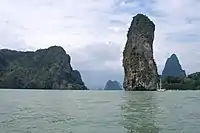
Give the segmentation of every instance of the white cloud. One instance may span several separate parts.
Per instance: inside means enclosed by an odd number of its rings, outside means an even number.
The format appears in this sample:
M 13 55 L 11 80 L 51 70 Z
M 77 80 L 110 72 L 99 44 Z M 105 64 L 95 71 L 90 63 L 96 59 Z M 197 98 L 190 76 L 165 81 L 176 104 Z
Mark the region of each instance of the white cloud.
M 24 40 L 27 45 L 33 46 L 36 48 L 41 47 L 45 47 L 56 44 L 62 44 L 66 49 L 73 50 L 79 47 L 83 47 L 86 45 L 98 42 L 101 40 L 104 41 L 103 35 L 107 34 L 107 16 L 106 11 L 114 4 L 113 0 L 108 1 L 104 0 L 99 1 L 89 0 L 85 0 L 83 3 L 78 0 L 63 0 L 53 1 L 47 0 L 39 1 L 41 0 L 29 1 L 21 0 L 17 1 L 11 0 L 2 0 L 1 3 L 0 14 L 4 17 L 1 17 L 3 21 L 8 21 L 9 28 L 11 25 L 14 31 L 18 31 L 18 36 Z
M 158 0 L 152 5 L 152 9 L 156 12 L 160 12 L 164 15 L 161 17 L 155 17 L 152 15 L 153 20 L 156 24 L 156 28 L 155 49 L 155 57 L 157 61 L 157 64 L 163 67 L 166 60 L 170 55 L 170 54 L 175 53 L 177 54 L 184 69 L 186 69 L 187 73 L 195 72 L 196 71 L 200 71 L 199 66 L 200 62 L 198 59 L 199 55 L 200 41 L 196 38 L 200 38 L 199 29 L 200 31 L 200 15 L 196 12 L 200 12 L 200 2 L 196 0 L 164 0 L 160 1 Z M 196 35 L 192 37 L 188 35 L 191 34 Z M 189 40 L 190 41 L 185 41 L 185 40 Z M 160 71 L 162 70 L 160 67 Z
M 176 53 L 180 59 L 184 69 L 189 73 L 199 71 L 200 60 L 198 60 L 199 54 L 198 50 L 200 47 L 198 37 L 200 37 L 200 16 L 198 12 L 200 11 L 200 2 L 196 0 L 137 0 L 133 1 L 129 0 L 83 0 L 85 1 L 77 0 L 28 0 L 0 0 L 0 34 L 1 38 L 0 45 L 1 48 L 9 48 L 21 50 L 34 50 L 40 48 L 45 48 L 54 45 L 60 45 L 64 47 L 67 52 L 72 56 L 72 63 L 74 67 L 84 73 L 83 77 L 87 77 L 87 72 L 94 73 L 92 77 L 96 74 L 101 74 L 96 77 L 103 77 L 104 72 L 109 73 L 123 75 L 122 60 L 122 53 L 126 40 L 126 34 L 133 16 L 134 15 L 139 12 L 147 14 L 156 24 L 156 35 L 154 43 L 155 58 L 160 72 L 163 68 L 165 61 L 172 53 Z M 113 76 L 103 78 L 102 81 L 113 78 Z M 91 82 L 98 81 L 98 78 L 93 78 Z M 187 35 L 194 35 L 193 38 Z

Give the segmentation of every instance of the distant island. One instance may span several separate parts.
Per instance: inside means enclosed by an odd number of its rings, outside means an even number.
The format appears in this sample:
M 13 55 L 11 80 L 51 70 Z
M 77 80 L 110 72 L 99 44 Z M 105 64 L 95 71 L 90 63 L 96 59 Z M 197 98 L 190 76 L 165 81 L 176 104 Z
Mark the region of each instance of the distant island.
M 186 75 L 185 70 L 183 70 L 178 58 L 176 54 L 172 54 L 167 60 L 163 71 L 162 74 L 162 78 L 170 76 L 175 77 L 184 77 L 182 78 L 186 77 Z
M 122 88 L 119 82 L 110 80 L 108 80 L 105 86 L 104 90 L 122 90 Z
M 162 80 L 162 87 L 167 90 L 200 90 L 200 72 L 196 72 L 196 73 L 191 74 L 186 77 L 176 77 L 170 76 L 166 77 L 163 79 Z
M 162 73 L 162 87 L 167 90 L 200 90 L 200 72 L 194 73 L 187 76 L 186 75 L 185 70 L 182 70 L 182 67 L 176 54 L 172 54 L 167 60 L 165 66 L 165 67 Z
M 57 46 L 53 46 L 46 49 L 40 49 L 34 52 L 30 51 L 28 52 L 24 52 L 16 51 L 5 49 L 0 50 L 0 88 L 21 89 L 50 89 L 73 90 L 87 90 L 81 78 L 79 71 L 72 69 L 70 62 L 70 57 L 65 51 L 62 47 Z

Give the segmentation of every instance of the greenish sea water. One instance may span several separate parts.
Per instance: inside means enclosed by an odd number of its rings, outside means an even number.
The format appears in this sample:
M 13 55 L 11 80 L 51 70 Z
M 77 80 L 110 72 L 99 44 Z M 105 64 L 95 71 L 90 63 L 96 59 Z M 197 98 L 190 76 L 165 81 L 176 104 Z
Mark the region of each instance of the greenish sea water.
M 22 90 L 0 90 L 0 133 L 200 133 L 200 91 L 183 91 L 161 92 L 134 92 L 112 91 L 54 91 Z

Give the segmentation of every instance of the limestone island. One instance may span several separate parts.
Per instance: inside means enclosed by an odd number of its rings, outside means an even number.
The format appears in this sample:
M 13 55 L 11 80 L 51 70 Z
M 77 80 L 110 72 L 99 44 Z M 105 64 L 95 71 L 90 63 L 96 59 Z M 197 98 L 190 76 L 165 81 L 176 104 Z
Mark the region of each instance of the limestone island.
M 70 61 L 70 57 L 61 46 L 53 46 L 46 49 L 40 49 L 34 52 L 30 51 L 26 52 L 23 52 L 5 49 L 0 50 L 0 88 L 7 89 L 7 88 L 12 89 L 49 89 L 70 90 L 87 90 L 87 89 L 82 80 L 79 71 L 75 70 L 71 67 Z
M 153 91 L 157 90 L 158 82 L 159 81 L 158 76 L 157 68 L 153 55 L 153 44 L 154 38 L 155 24 L 146 16 L 142 14 L 137 14 L 133 19 L 127 35 L 127 40 L 124 51 L 123 52 L 123 63 L 124 71 L 125 73 L 123 86 L 126 91 Z

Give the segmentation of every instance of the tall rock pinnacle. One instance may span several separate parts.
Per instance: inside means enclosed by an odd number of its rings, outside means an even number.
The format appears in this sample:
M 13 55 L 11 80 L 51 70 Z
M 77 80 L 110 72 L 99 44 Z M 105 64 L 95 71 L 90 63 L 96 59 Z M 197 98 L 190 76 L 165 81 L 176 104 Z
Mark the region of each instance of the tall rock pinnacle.
M 123 63 L 125 75 L 124 79 L 124 83 L 123 85 L 125 90 L 130 91 L 144 90 L 149 91 L 158 89 L 156 87 L 158 82 L 158 78 L 157 67 L 153 57 L 153 45 L 155 26 L 153 22 L 146 16 L 142 14 L 137 14 L 133 19 L 127 35 L 127 40 L 123 54 Z

